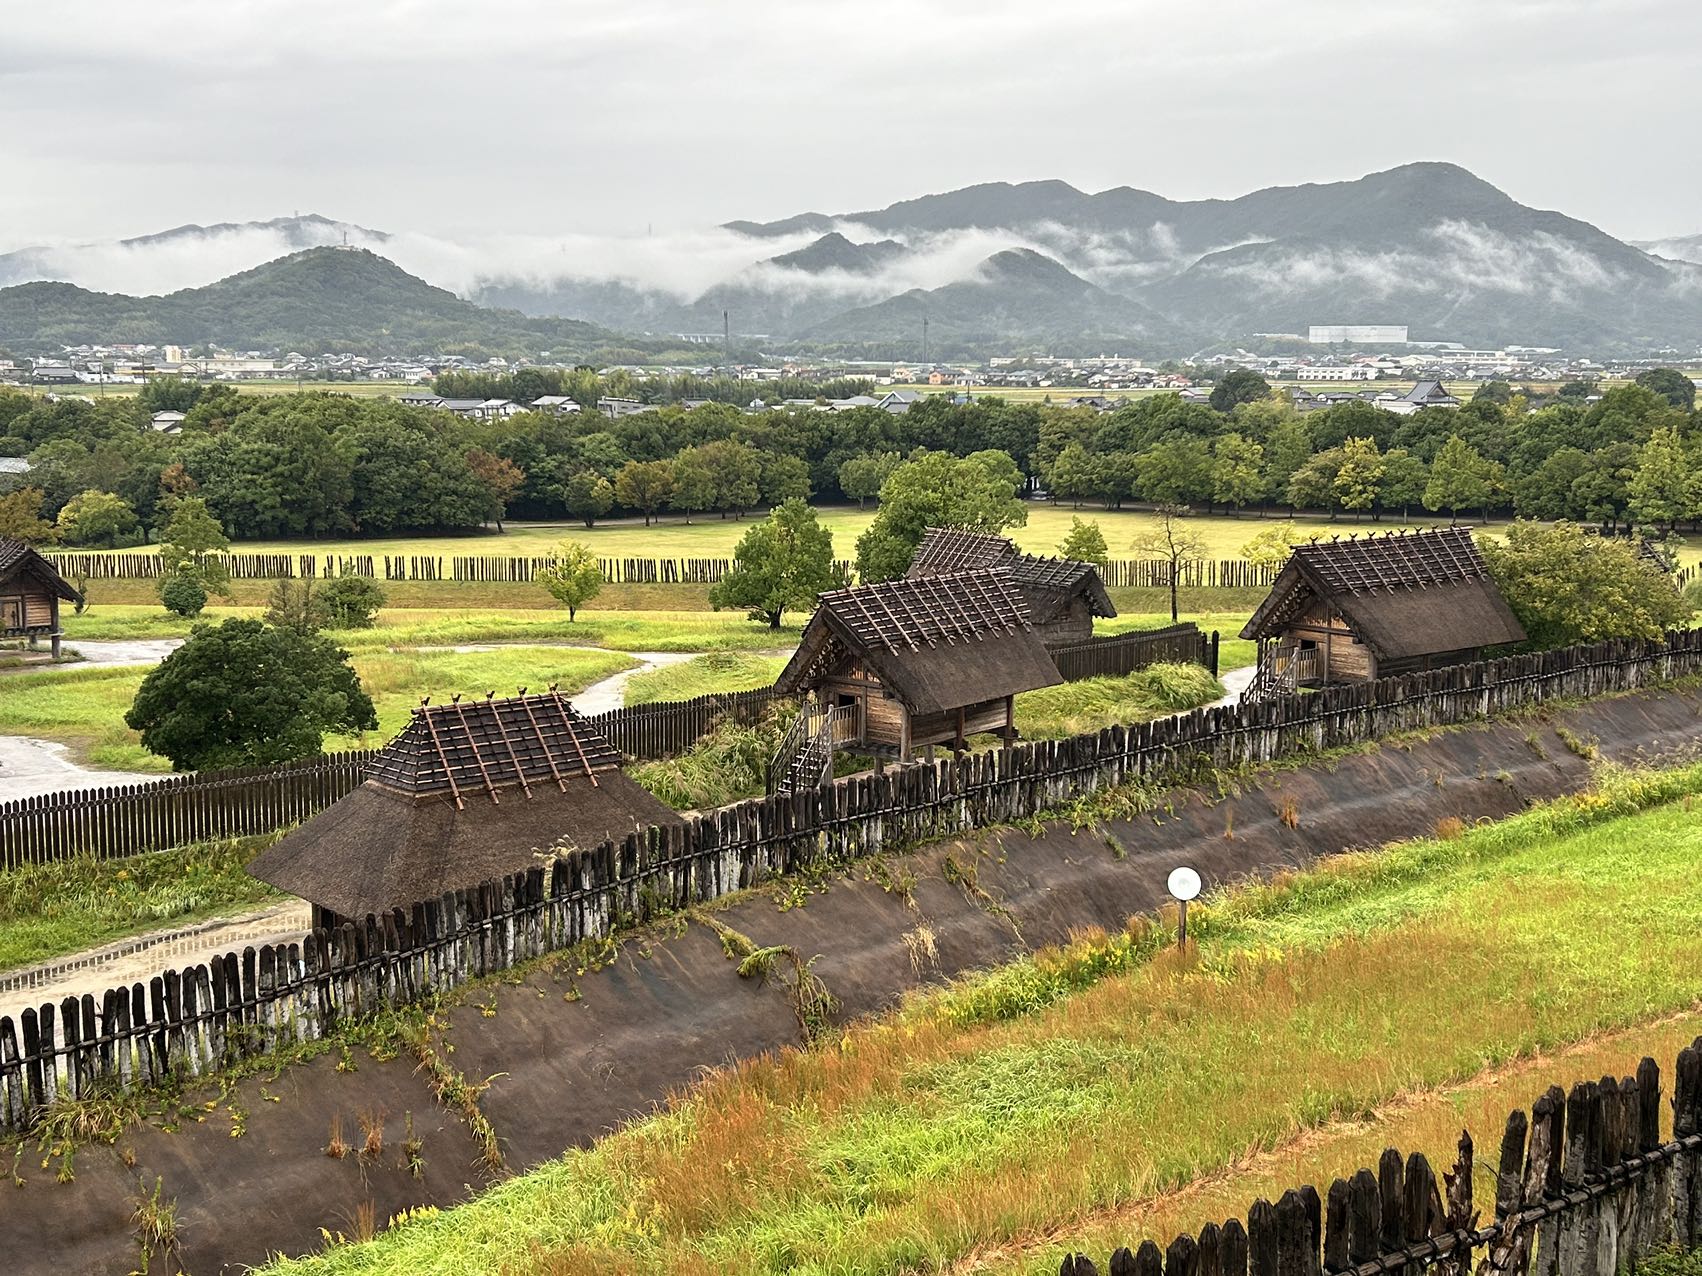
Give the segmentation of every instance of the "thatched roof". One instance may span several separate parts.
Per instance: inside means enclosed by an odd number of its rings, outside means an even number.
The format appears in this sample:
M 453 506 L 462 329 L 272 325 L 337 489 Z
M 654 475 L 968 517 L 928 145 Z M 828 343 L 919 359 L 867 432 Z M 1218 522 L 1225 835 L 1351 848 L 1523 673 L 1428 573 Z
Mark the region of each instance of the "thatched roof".
M 1067 606 L 1073 597 L 1084 594 L 1092 615 L 1108 618 L 1118 615 L 1094 564 L 1077 560 L 1024 554 L 1007 538 L 962 528 L 941 527 L 927 529 L 913 556 L 907 572 L 908 579 L 985 567 L 1005 567 L 1029 604 L 1032 620 L 1042 625 Z
M 679 816 L 621 773 L 616 751 L 556 693 L 417 708 L 408 727 L 378 754 L 360 787 L 281 839 L 249 864 L 258 879 L 347 917 L 362 918 L 530 868 L 540 852 L 557 846 L 592 847 L 641 827 L 679 822 Z
M 1380 660 L 1392 660 L 1521 642 L 1526 635 L 1490 577 L 1470 532 L 1460 527 L 1317 542 L 1297 546 L 1267 597 L 1241 632 L 1243 639 L 1274 637 L 1319 601 L 1334 609 Z
M 858 659 L 915 714 L 936 713 L 1058 683 L 1062 680 L 1033 626 L 1028 606 L 1005 568 L 986 568 L 869 584 L 823 593 L 795 654 L 774 685 L 781 694 L 797 694 L 810 689 L 848 657 Z
M 77 591 L 67 583 L 57 569 L 28 544 L 21 541 L 0 537 L 0 584 L 27 575 L 35 578 L 38 583 L 63 600 L 75 602 L 78 597 Z

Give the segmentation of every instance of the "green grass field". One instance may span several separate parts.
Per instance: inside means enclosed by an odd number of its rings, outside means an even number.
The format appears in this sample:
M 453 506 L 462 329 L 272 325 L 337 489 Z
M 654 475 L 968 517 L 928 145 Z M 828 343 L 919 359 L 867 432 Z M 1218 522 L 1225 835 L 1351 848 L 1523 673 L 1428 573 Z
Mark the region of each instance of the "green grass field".
M 1436 1118 L 1458 1132 L 1458 1111 L 1502 1075 L 1565 1082 L 1594 1073 L 1566 1058 L 1537 1070 L 1529 1060 L 1567 1049 L 1594 1062 L 1616 1046 L 1603 1035 L 1642 1025 L 1617 1048 L 1630 1056 L 1695 1035 L 1702 984 L 1701 830 L 1690 804 L 1702 787 L 1702 764 L 1675 772 L 1613 778 L 1602 789 L 1453 837 L 1338 857 L 1311 870 L 1215 896 L 1191 914 L 1198 950 L 1179 960 L 1163 926 L 1134 925 L 1118 936 L 1093 935 L 918 1000 L 893 1017 L 851 1028 L 818 1045 L 716 1072 L 664 1111 L 458 1207 L 411 1221 L 364 1243 L 266 1269 L 296 1274 L 509 1272 L 521 1276 L 585 1271 L 871 1273 L 951 1270 L 1056 1271 L 1062 1249 L 1128 1243 L 1225 1213 L 1191 1199 L 1198 1191 L 1245 1209 L 1248 1182 L 1270 1177 L 1270 1161 L 1300 1149 L 1319 1180 L 1348 1171 L 1440 1089 L 1463 1096 Z M 1499 1130 L 1499 1118 L 1477 1130 L 1481 1146 Z
M 538 690 L 556 681 L 568 695 L 601 678 L 633 665 L 631 658 L 617 652 L 556 647 L 516 645 L 474 652 L 365 649 L 355 652 L 353 663 L 379 714 L 379 731 L 356 736 L 329 736 L 324 748 L 374 747 L 392 737 L 407 723 L 409 711 L 426 694 L 439 702 L 458 692 L 478 697 L 489 691 L 510 695 L 521 683 Z M 170 762 L 143 749 L 137 733 L 123 725 L 123 718 L 149 669 L 139 667 L 81 668 L 75 666 L 7 675 L 0 684 L 0 733 L 64 741 L 88 766 L 125 771 L 169 771 Z
M 380 730 L 364 738 L 328 737 L 326 749 L 381 744 L 406 722 L 406 710 L 425 695 L 508 693 L 521 684 L 539 688 L 555 680 L 571 692 L 630 665 L 632 652 L 708 652 L 714 656 L 633 678 L 626 687 L 628 704 L 746 689 L 771 684 L 796 640 L 805 616 L 793 614 L 780 632 L 748 620 L 742 612 L 586 610 L 572 623 L 560 609 L 481 607 L 470 602 L 466 607 L 386 608 L 374 629 L 336 632 L 330 636 L 352 653 L 357 670 L 380 712 Z M 146 752 L 122 720 L 147 669 L 67 666 L 0 674 L 0 732 L 66 742 L 84 765 L 120 771 L 165 771 L 167 762 Z M 79 642 L 184 637 L 193 623 L 146 603 L 99 603 L 85 613 L 64 618 L 69 651 Z M 1184 611 L 1183 618 L 1221 633 L 1220 672 L 1253 663 L 1255 644 L 1236 638 L 1247 611 Z M 1105 636 L 1170 624 L 1167 612 L 1127 611 L 1095 628 Z M 1229 591 L 1183 591 L 1184 608 L 1231 596 L 1250 609 L 1251 601 Z M 1119 605 L 1152 607 L 1163 591 L 1113 591 Z M 204 621 L 262 614 L 260 606 L 208 608 Z M 1033 723 L 1048 735 L 1072 710 Z M 493 590 L 532 591 L 525 586 L 468 586 L 485 597 Z M 489 645 L 494 651 L 420 650 Z
M 690 523 L 671 513 L 649 528 L 640 520 L 621 519 L 588 529 L 581 523 L 508 523 L 502 533 L 365 539 L 242 542 L 232 547 L 241 552 L 396 555 L 543 555 L 564 538 L 585 543 L 601 557 L 728 557 L 759 514 L 741 519 L 694 515 Z M 1075 516 L 1100 523 L 1113 558 L 1151 556 L 1135 552 L 1133 541 L 1152 532 L 1158 520 L 1152 513 L 1132 510 L 1108 511 L 1086 501 L 1078 508 L 1030 501 L 1027 525 L 1006 533 L 1023 549 L 1037 553 L 1054 554 Z M 1238 558 L 1241 545 L 1278 517 L 1262 519 L 1251 510 L 1240 516 L 1199 514 L 1188 522 L 1201 538 L 1210 558 Z M 825 506 L 817 510 L 823 524 L 833 534 L 835 555 L 847 559 L 854 558 L 856 538 L 874 517 L 875 509 Z M 1376 522 L 1345 516 L 1333 523 L 1324 519 L 1294 520 L 1300 537 L 1439 525 L 1447 520 L 1415 519 L 1408 523 L 1389 518 Z
M 24 866 L 0 874 L 0 971 L 25 966 L 155 929 L 242 911 L 282 896 L 244 871 L 245 864 L 275 838 L 263 837 L 216 842 L 110 860 L 80 857 Z

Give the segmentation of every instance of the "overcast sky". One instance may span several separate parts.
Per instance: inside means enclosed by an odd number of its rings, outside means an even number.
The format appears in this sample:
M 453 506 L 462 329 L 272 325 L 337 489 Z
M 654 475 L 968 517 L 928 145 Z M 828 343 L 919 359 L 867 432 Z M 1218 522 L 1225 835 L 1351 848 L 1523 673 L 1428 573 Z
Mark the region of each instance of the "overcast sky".
M 1236 195 L 1266 185 L 1349 178 L 1418 158 L 1457 161 L 1527 204 L 1563 210 L 1628 239 L 1702 231 L 1696 138 L 1702 10 L 1693 0 L 1281 0 L 1048 0 L 869 0 L 856 4 L 818 0 L 162 0 L 152 5 L 86 0 L 73 8 L 13 0 L 0 16 L 0 249 L 310 211 L 383 229 L 444 234 L 630 233 L 813 210 L 847 212 L 978 181 L 1062 178 L 1085 190 L 1132 184 L 1175 198 Z

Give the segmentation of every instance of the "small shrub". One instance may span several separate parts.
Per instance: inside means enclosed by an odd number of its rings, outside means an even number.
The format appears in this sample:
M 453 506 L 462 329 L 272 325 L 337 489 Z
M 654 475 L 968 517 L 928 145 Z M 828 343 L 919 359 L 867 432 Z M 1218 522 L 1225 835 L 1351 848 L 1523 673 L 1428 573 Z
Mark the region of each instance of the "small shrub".
M 372 628 L 376 624 L 379 610 L 385 605 L 386 595 L 377 581 L 360 576 L 343 576 L 332 580 L 319 589 L 316 601 L 323 618 L 324 627 L 339 630 Z
M 350 1148 L 343 1138 L 341 1114 L 334 1114 L 331 1118 L 330 1123 L 329 1136 L 325 1151 L 327 1157 L 340 1160 L 346 1156 Z
M 1447 816 L 1437 821 L 1435 828 L 1435 835 L 1438 840 L 1451 841 L 1461 836 L 1465 830 L 1465 822 L 1457 816 Z
M 210 597 L 203 583 L 191 574 L 177 574 L 167 578 L 161 585 L 160 594 L 163 606 L 169 611 L 180 616 L 191 617 L 199 615 L 204 609 Z
M 1284 796 L 1277 807 L 1276 815 L 1280 823 L 1291 830 L 1297 828 L 1299 823 L 1299 810 L 1298 803 L 1292 797 Z

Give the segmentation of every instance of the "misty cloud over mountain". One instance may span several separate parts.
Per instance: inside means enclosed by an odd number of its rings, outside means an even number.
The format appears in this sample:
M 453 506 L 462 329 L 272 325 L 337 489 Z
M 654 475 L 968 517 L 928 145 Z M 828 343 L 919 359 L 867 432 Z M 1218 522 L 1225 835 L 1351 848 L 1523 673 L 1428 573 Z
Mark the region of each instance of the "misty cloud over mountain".
M 200 285 L 305 247 L 346 243 L 382 254 L 406 271 L 479 304 L 655 334 L 720 332 L 725 311 L 736 334 L 763 334 L 776 342 L 914 356 L 926 314 L 934 352 L 942 355 L 977 348 L 1110 349 L 1172 354 L 1260 332 L 1302 332 L 1312 323 L 1405 323 L 1415 339 L 1607 349 L 1695 344 L 1702 318 L 1702 239 L 1633 246 L 1561 213 L 1530 209 L 1457 166 L 1424 162 L 1340 183 L 1269 188 L 1232 200 L 1177 201 L 1126 187 L 1088 194 L 1058 181 L 975 186 L 872 209 L 637 236 L 499 236 L 457 242 L 402 229 L 384 232 L 313 216 L 175 230 L 116 243 L 38 247 L 0 255 L 0 286 L 30 279 L 61 279 L 97 291 L 147 295 Z

